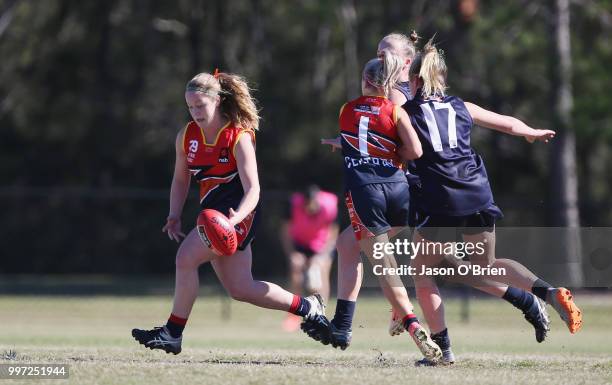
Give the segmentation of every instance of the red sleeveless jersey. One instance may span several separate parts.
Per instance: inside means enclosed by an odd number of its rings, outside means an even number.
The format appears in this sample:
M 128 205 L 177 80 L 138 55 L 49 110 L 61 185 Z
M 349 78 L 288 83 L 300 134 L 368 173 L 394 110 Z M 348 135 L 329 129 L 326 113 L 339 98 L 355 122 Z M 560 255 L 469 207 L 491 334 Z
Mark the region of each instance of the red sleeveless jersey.
M 377 96 L 362 96 L 345 104 L 340 113 L 339 120 L 342 148 L 345 164 L 345 180 L 348 187 L 353 187 L 373 183 L 398 182 L 405 181 L 400 158 L 396 152 L 401 143 L 397 130 L 397 122 L 396 107 L 388 98 Z
M 255 134 L 253 130 L 236 127 L 231 121 L 219 131 L 213 143 L 207 144 L 203 131 L 195 122 L 191 121 L 186 126 L 183 138 L 183 149 L 187 157 L 188 167 L 190 173 L 199 184 L 200 188 L 200 204 L 204 207 L 211 207 L 220 202 L 230 199 L 240 199 L 244 193 L 238 174 L 237 162 L 234 155 L 235 147 L 241 134 L 250 134 L 255 143 Z

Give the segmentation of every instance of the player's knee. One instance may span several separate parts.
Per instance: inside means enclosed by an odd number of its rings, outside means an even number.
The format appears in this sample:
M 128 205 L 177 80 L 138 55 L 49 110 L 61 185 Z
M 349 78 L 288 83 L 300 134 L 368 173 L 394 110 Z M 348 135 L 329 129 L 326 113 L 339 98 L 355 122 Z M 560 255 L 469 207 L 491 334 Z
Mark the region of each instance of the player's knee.
M 244 287 L 240 285 L 235 285 L 237 286 L 231 286 L 227 288 L 228 293 L 232 299 L 242 302 L 251 302 L 252 294 L 250 290 L 246 287 Z
M 428 279 L 419 280 L 419 284 L 415 288 L 416 295 L 418 299 L 427 298 L 432 294 L 439 295 L 439 290 L 434 280 Z
M 478 250 L 470 256 L 470 260 L 471 264 L 480 266 L 485 267 L 488 265 L 492 265 L 495 261 L 495 253 L 493 248 L 485 247 Z
M 191 269 L 199 267 L 194 258 L 190 257 L 188 254 L 184 253 L 178 253 L 176 256 L 175 261 L 175 265 L 177 269 Z
M 480 265 L 478 266 L 484 267 L 492 265 L 495 263 L 495 257 L 493 253 L 485 253 L 475 258 L 474 257 L 470 258 L 470 262 L 475 265 Z

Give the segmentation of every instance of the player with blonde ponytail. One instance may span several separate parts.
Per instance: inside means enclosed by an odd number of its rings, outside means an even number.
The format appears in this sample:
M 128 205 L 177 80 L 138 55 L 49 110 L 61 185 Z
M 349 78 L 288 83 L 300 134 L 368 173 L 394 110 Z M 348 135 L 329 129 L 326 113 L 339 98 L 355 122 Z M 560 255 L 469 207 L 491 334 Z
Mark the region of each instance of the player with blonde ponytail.
M 447 76 L 447 68 L 441 52 L 437 49 L 433 43 L 433 38 L 426 43 L 419 55 L 417 55 L 411 66 L 411 71 L 416 71 L 418 68 L 418 78 L 422 80 L 421 92 L 424 97 L 445 97 L 447 88 L 445 80 Z M 414 73 L 410 72 L 411 77 L 417 75 Z
M 185 98 L 192 119 L 177 135 L 175 144 L 176 158 L 170 197 L 170 211 L 162 231 L 167 232 L 169 238 L 180 243 L 176 258 L 174 303 L 169 319 L 164 326 L 149 330 L 133 329 L 132 336 L 141 344 L 151 349 L 159 349 L 176 354 L 181 352 L 182 334 L 197 296 L 199 288 L 198 267 L 204 263 L 210 262 L 223 286 L 232 298 L 265 308 L 286 311 L 308 319 L 324 313 L 323 301 L 318 294 L 307 297 L 297 296 L 272 283 L 254 280 L 251 273 L 252 256 L 250 244 L 253 239 L 259 216 L 258 204 L 260 191 L 255 150 L 255 132 L 259 127 L 259 113 L 246 81 L 239 75 L 215 72 L 215 74 L 201 73 L 192 78 L 186 85 Z M 186 235 L 182 232 L 180 216 L 189 190 L 191 176 L 200 186 L 200 205 L 202 209 L 214 209 L 226 215 L 237 232 L 238 250 L 231 256 L 217 256 L 200 238 L 195 227 Z

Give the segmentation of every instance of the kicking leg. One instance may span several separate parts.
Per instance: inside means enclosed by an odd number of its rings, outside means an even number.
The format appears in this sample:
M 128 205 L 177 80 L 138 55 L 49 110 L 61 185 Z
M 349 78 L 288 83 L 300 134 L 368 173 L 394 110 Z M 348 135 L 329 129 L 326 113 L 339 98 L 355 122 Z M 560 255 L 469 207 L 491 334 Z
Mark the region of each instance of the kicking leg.
M 516 261 L 508 259 L 495 259 L 495 234 L 494 230 L 471 235 L 464 235 L 464 240 L 475 244 L 479 242 L 483 245 L 483 253 L 475 253 L 471 258 L 472 264 L 476 264 L 484 267 L 488 266 L 496 268 L 503 268 L 507 274 L 492 276 L 487 276 L 489 279 L 518 287 L 524 290 L 529 291 L 553 307 L 564 321 L 572 334 L 577 332 L 582 326 L 582 317 L 581 310 L 573 303 L 573 297 L 568 289 L 561 287 L 555 288 L 546 282 L 540 279 L 524 266 Z
M 312 317 L 318 314 L 324 314 L 324 309 L 319 295 L 304 298 L 291 293 L 272 283 L 254 280 L 251 273 L 252 257 L 250 245 L 244 250 L 240 250 L 230 256 L 218 258 L 212 261 L 213 267 L 223 286 L 233 299 L 240 301 L 247 302 L 260 307 L 290 312 L 303 317 Z

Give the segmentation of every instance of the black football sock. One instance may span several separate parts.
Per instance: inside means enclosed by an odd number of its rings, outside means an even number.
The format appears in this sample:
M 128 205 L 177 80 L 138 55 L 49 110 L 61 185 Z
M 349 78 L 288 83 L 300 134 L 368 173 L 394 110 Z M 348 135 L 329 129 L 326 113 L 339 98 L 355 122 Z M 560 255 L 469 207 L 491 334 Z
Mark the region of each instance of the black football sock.
M 334 317 L 331 322 L 337 329 L 342 330 L 351 330 L 352 322 L 356 305 L 355 301 L 344 300 L 338 298 Z
M 538 278 L 534 283 L 532 289 L 532 293 L 538 297 L 545 301 L 547 301 L 547 294 L 549 290 L 553 289 L 553 287 L 548 283 Z
M 525 312 L 530 310 L 534 300 L 533 296 L 524 290 L 510 286 L 504 294 L 502 298 L 510 303 L 517 308 Z
M 434 334 L 431 334 L 431 339 L 439 346 L 441 350 L 445 350 L 450 349 L 451 345 L 450 339 L 448 334 L 448 330 L 447 328 L 442 331 L 438 333 Z
M 187 322 L 187 318 L 182 318 L 171 314 L 165 326 L 168 330 L 170 334 L 173 338 L 177 338 L 181 336 L 184 330 L 185 326 Z

